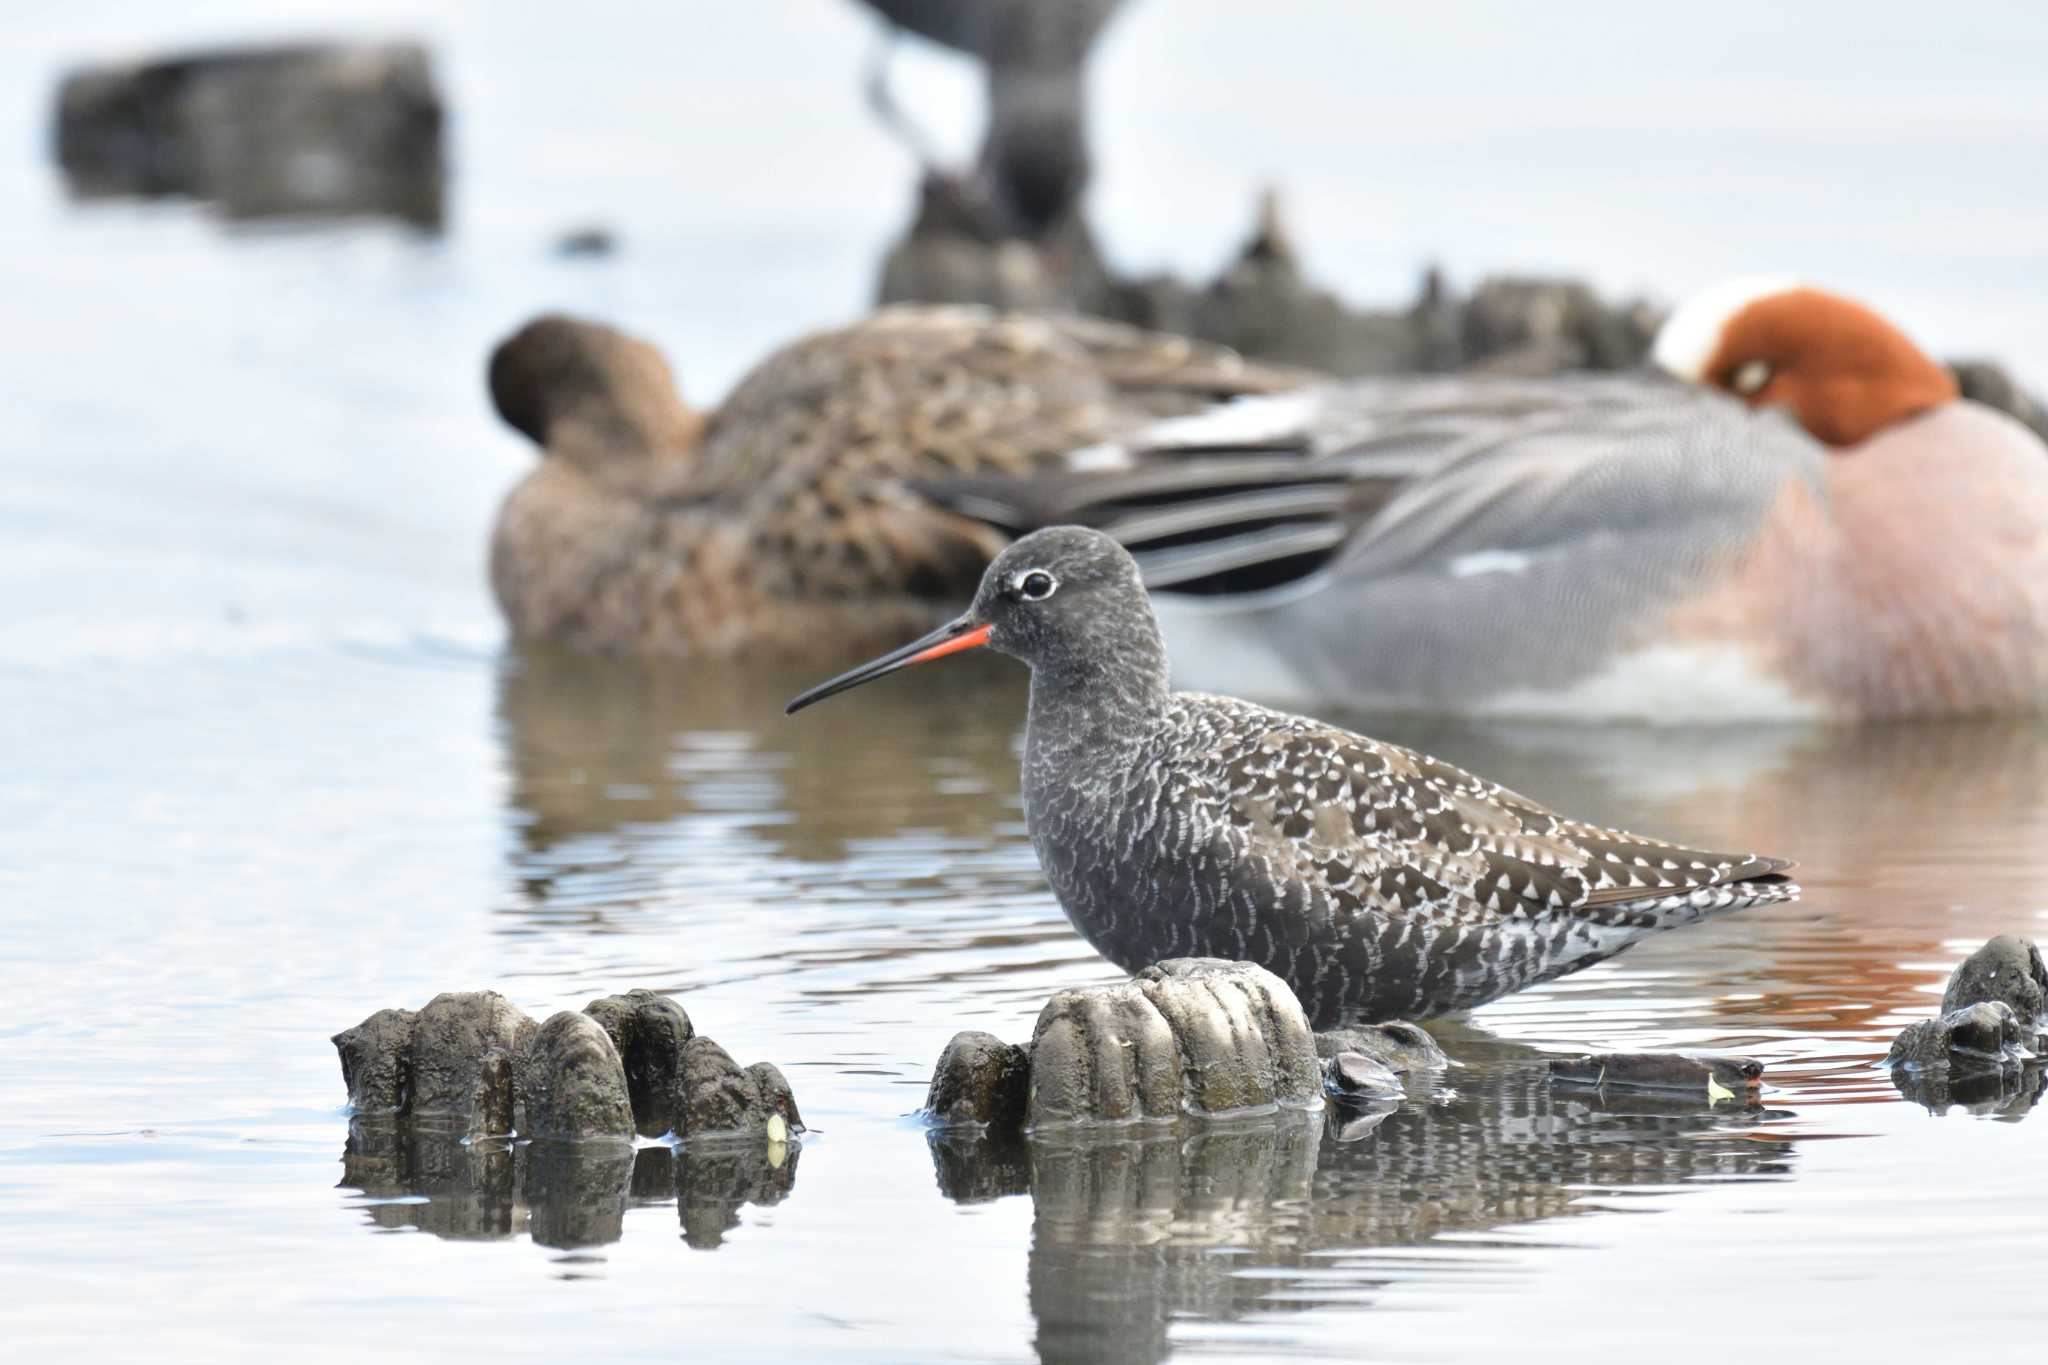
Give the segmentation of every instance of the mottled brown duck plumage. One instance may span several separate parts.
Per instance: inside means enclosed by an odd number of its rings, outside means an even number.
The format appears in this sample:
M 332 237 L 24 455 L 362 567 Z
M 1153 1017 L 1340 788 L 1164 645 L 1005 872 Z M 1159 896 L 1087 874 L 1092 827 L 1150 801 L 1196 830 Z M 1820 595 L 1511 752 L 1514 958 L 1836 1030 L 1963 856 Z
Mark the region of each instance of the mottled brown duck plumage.
M 595 651 L 726 657 L 814 657 L 875 646 L 921 628 L 969 598 L 1005 538 L 979 521 L 935 506 L 912 491 L 912 483 L 961 475 L 1024 475 L 1052 465 L 1072 449 L 1230 396 L 1278 391 L 1310 376 L 1248 363 L 1226 349 L 1094 320 L 998 314 L 971 308 L 896 308 L 793 342 L 760 362 L 713 412 L 690 410 L 655 347 L 597 323 L 552 314 L 532 321 L 496 348 L 488 368 L 491 394 L 504 420 L 542 445 L 547 457 L 505 499 L 492 541 L 491 583 L 515 635 Z

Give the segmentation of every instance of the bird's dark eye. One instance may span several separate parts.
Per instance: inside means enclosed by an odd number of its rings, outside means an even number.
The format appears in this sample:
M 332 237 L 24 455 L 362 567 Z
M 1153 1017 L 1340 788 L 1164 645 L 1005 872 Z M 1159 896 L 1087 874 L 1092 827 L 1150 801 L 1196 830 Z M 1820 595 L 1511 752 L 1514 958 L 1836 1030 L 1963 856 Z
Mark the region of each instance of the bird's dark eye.
M 1039 601 L 1050 597 L 1057 589 L 1057 580 L 1049 573 L 1042 570 L 1030 570 L 1018 576 L 1014 581 L 1015 590 L 1024 600 Z

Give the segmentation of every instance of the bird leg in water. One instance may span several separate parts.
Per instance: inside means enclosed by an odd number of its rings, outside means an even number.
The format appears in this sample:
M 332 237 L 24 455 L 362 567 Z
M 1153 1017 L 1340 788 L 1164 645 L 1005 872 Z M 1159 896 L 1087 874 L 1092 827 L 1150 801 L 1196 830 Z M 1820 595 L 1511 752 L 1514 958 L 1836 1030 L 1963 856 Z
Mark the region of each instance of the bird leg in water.
M 927 178 L 944 177 L 933 142 L 897 103 L 890 86 L 889 69 L 899 31 L 892 25 L 884 25 L 867 70 L 865 93 L 870 108 L 888 131 L 904 144 Z

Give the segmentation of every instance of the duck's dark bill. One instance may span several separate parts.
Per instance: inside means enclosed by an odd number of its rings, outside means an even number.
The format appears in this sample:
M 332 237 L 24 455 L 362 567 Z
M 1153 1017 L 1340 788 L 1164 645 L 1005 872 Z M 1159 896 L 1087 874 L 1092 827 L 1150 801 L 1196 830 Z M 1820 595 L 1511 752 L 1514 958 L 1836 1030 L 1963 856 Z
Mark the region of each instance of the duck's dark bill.
M 786 705 L 785 714 L 792 714 L 814 703 L 900 669 L 987 644 L 992 627 L 963 616 L 909 644 L 807 690 Z

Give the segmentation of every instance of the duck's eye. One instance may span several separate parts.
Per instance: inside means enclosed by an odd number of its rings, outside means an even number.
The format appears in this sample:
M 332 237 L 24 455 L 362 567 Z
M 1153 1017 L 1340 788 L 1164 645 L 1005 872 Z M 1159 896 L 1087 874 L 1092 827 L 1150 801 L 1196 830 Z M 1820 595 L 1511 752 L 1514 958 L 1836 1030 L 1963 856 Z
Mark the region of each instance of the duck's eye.
M 1731 389 L 1738 394 L 1746 397 L 1757 394 L 1772 378 L 1772 369 L 1768 362 L 1758 359 L 1751 359 L 1735 370 L 1729 381 Z
M 1022 598 L 1029 601 L 1041 601 L 1051 596 L 1058 587 L 1057 580 L 1047 571 L 1034 569 L 1019 573 L 1012 580 L 1013 589 Z

